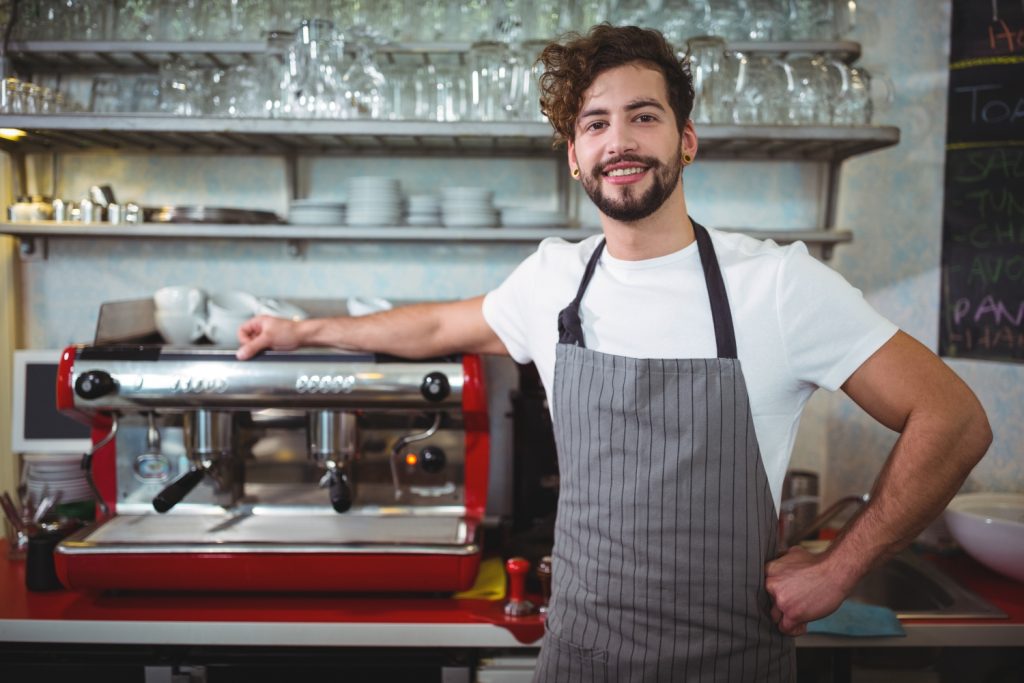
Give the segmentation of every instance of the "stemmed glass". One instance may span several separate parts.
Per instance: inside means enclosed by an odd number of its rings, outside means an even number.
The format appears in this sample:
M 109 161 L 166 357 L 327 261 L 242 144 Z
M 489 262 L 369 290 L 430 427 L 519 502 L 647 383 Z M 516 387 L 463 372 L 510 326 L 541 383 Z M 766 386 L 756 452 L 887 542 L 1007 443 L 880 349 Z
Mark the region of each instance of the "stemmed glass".
M 341 113 L 344 118 L 383 118 L 387 105 L 386 90 L 387 86 L 385 78 L 374 59 L 377 48 L 388 43 L 382 36 L 365 26 L 353 26 L 349 32 L 348 41 L 355 54 L 354 60 L 341 78 L 341 87 L 346 105 Z

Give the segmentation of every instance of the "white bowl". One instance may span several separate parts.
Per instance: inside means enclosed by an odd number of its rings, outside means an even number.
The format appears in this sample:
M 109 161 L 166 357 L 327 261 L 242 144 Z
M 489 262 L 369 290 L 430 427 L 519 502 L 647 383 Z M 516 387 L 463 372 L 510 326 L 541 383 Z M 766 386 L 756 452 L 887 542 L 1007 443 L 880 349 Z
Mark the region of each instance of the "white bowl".
M 350 316 L 360 316 L 393 309 L 393 305 L 388 300 L 377 297 L 363 297 L 358 296 L 347 299 L 347 308 Z
M 1024 582 L 1024 494 L 1002 493 L 970 493 L 956 496 L 950 503 L 945 512 L 945 520 L 954 538 L 967 553 L 986 566 L 1015 580 Z

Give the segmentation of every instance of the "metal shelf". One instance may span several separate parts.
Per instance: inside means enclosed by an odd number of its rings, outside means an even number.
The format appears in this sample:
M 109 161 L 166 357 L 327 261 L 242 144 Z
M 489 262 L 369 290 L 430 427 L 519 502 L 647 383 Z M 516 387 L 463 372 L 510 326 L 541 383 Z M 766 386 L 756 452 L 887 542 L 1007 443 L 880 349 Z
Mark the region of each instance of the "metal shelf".
M 255 60 L 266 54 L 266 43 L 261 41 L 228 42 L 74 41 L 24 41 L 11 43 L 7 52 L 22 72 L 122 71 L 153 71 L 162 63 L 175 59 L 184 59 L 202 67 L 222 68 Z M 827 53 L 851 64 L 861 55 L 861 44 L 850 41 L 795 41 L 791 42 L 740 42 L 728 44 L 730 50 L 786 55 L 799 52 Z M 427 60 L 433 55 L 469 53 L 470 42 L 440 42 L 436 43 L 396 43 L 381 48 L 377 51 L 390 59 L 399 54 L 416 54 Z
M 379 227 L 284 225 L 168 224 L 153 223 L 132 225 L 90 224 L 74 222 L 32 222 L 28 223 L 0 223 L 0 233 L 19 238 L 21 256 L 25 259 L 45 258 L 47 239 L 182 239 L 278 241 L 286 243 L 290 256 L 301 255 L 307 242 L 371 242 L 457 244 L 535 244 L 548 237 L 558 237 L 571 241 L 578 241 L 599 233 L 595 229 L 562 227 L 540 228 L 458 228 L 436 227 Z M 821 250 L 826 257 L 835 245 L 852 241 L 852 232 L 845 230 L 757 230 L 737 228 L 720 228 L 728 231 L 741 232 L 762 239 L 771 239 L 781 244 L 802 241 Z
M 293 119 L 188 118 L 159 115 L 119 115 L 66 114 L 60 115 L 0 115 L 0 127 L 22 129 L 29 134 L 19 141 L 0 141 L 0 149 L 18 153 L 111 150 L 126 152 L 166 152 L 267 153 L 304 152 L 308 153 L 434 155 L 440 154 L 500 156 L 530 154 L 563 154 L 552 149 L 552 130 L 546 122 L 459 122 Z M 888 126 L 835 127 L 699 125 L 701 157 L 717 159 L 782 159 L 836 162 L 855 155 L 895 145 L 899 140 L 899 128 Z

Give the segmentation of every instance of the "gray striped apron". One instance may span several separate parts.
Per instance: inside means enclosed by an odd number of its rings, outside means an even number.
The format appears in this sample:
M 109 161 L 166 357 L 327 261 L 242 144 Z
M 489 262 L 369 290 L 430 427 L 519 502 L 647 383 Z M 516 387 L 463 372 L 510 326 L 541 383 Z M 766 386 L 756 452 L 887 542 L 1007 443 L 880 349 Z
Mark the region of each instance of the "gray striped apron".
M 553 555 L 552 595 L 535 681 L 795 681 L 794 640 L 780 633 L 770 617 L 770 599 L 765 589 L 765 564 L 776 556 L 778 520 L 756 439 L 722 275 L 707 231 L 695 223 L 694 227 L 712 310 L 719 357 L 710 359 L 640 359 L 599 353 L 584 346 L 579 307 L 605 244 L 601 242 L 590 259 L 575 299 L 561 312 L 553 389 L 555 433 L 561 473 Z

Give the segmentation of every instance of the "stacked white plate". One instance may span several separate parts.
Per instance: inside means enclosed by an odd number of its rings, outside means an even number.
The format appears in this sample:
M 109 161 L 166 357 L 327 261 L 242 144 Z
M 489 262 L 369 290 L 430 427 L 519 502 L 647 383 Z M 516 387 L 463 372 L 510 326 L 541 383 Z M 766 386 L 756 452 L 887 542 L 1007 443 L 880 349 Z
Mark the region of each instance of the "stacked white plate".
M 347 221 L 350 226 L 394 226 L 400 224 L 403 212 L 403 198 L 398 180 L 394 178 L 366 176 L 349 179 L 348 186 Z
M 418 226 L 437 226 L 441 225 L 441 207 L 439 198 L 435 195 L 411 195 L 408 199 L 408 211 L 406 219 L 407 224 Z
M 493 191 L 485 188 L 475 187 L 448 187 L 441 190 L 442 201 L 441 206 L 442 223 L 447 227 L 498 227 L 500 218 L 498 211 L 493 203 Z
M 336 200 L 326 199 L 307 198 L 291 200 L 289 207 L 289 220 L 290 224 L 307 225 L 343 225 L 345 221 L 345 202 Z
M 501 209 L 501 221 L 503 226 L 510 227 L 565 227 L 569 223 L 567 218 L 561 211 L 514 207 Z
M 78 454 L 24 454 L 26 473 L 26 482 L 28 491 L 37 503 L 45 496 L 61 491 L 60 504 L 89 500 L 95 498 L 80 467 L 82 456 Z

